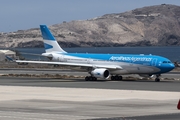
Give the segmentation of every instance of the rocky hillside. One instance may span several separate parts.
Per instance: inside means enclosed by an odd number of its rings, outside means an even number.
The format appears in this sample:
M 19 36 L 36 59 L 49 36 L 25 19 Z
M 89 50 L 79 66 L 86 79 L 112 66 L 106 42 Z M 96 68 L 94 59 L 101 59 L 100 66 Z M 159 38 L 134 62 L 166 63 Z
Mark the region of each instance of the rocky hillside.
M 56 24 L 52 26 L 49 26 L 52 32 L 62 47 L 73 47 L 86 46 L 84 47 L 93 46 L 97 47 L 102 46 L 163 46 L 176 45 L 180 45 L 180 6 L 161 4 L 163 5 L 152 6 L 140 8 L 130 11 L 123 13 L 109 14 L 99 17 L 87 20 L 78 21 L 64 22 L 60 24 Z M 39 28 L 24 30 L 20 30 L 16 32 L 10 33 L 6 33 L 0 34 L 0 47 L 43 47 L 42 39 Z

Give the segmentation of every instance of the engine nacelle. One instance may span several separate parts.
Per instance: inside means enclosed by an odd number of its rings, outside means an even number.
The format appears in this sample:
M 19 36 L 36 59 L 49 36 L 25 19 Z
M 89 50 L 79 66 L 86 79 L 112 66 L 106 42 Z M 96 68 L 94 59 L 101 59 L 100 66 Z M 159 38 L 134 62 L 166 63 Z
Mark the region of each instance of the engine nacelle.
M 95 70 L 91 71 L 91 73 L 94 77 L 108 79 L 110 75 L 110 74 L 108 70 L 103 68 L 99 68 L 97 69 L 93 69 Z
M 42 53 L 42 56 L 44 56 L 48 58 L 50 60 L 54 59 L 53 58 L 53 54 L 49 53 Z
M 155 75 L 142 74 L 139 74 L 139 76 L 147 78 L 151 78 Z

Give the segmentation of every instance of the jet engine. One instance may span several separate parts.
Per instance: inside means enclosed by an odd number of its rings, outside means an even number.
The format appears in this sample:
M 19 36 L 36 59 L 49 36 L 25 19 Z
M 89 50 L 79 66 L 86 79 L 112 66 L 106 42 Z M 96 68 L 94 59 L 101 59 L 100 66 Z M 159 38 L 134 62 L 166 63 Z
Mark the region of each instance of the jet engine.
M 110 75 L 110 74 L 108 70 L 103 68 L 99 68 L 97 69 L 93 69 L 95 70 L 91 71 L 91 73 L 94 77 L 108 79 Z

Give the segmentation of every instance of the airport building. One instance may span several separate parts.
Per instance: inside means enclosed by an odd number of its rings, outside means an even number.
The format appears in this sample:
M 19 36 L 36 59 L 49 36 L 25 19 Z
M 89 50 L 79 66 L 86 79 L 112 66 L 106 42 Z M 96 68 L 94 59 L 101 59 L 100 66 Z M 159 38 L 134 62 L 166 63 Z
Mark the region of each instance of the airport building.
M 8 50 L 0 50 L 0 61 L 5 61 L 6 57 L 7 56 L 15 59 L 16 57 L 16 53 L 14 51 Z

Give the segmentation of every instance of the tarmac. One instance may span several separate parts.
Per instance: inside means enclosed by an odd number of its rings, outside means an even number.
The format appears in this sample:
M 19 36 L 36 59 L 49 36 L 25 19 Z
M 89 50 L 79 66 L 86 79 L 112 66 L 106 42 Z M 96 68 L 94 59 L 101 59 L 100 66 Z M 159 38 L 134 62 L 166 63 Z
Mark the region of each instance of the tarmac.
M 164 80 L 160 82 L 154 82 L 154 80 L 140 79 L 132 80 L 134 79 L 119 81 L 102 80 L 96 81 L 86 81 L 82 78 L 68 78 L 64 79 L 52 78 L 42 78 L 12 77 L 8 77 L 0 76 L 0 119 L 7 120 L 75 120 L 86 120 L 84 119 L 93 120 L 138 120 L 179 120 L 180 116 L 180 110 L 177 109 L 177 104 L 180 98 L 180 81 L 172 79 Z M 166 74 L 167 77 L 172 78 L 175 76 L 180 78 L 180 74 L 176 73 L 171 74 Z M 12 70 L 11 73 L 22 74 L 23 70 L 17 70 Z M 4 74 L 7 72 L 0 69 L 0 74 Z M 59 71 L 59 74 L 64 74 L 68 71 Z M 36 74 L 40 74 L 43 70 L 39 72 L 36 71 Z M 53 73 L 54 72 L 45 70 L 49 73 Z M 69 71 L 71 73 L 77 73 Z M 86 74 L 83 73 L 82 76 Z M 81 73 L 77 74 L 80 75 Z

